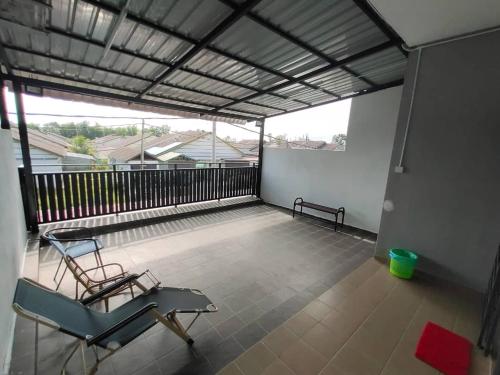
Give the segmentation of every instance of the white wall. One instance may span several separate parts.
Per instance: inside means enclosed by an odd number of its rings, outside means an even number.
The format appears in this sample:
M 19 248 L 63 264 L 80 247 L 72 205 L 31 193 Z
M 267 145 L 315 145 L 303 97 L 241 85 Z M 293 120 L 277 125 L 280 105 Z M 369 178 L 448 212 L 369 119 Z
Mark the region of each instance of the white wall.
M 348 130 L 346 151 L 297 150 L 265 148 L 263 158 L 262 197 L 264 201 L 281 206 L 292 208 L 294 199 L 300 195 L 306 200 L 316 203 L 335 207 L 344 206 L 346 210 L 346 224 L 373 232 L 378 232 L 383 201 L 394 138 L 402 88 L 397 87 L 358 97 L 352 100 Z M 306 211 L 318 216 L 332 218 L 317 211 Z
M 20 274 L 23 261 L 26 239 L 26 232 L 17 168 L 14 155 L 13 142 L 9 130 L 0 130 L 0 174 L 2 178 L 0 185 L 0 236 L 0 245 L 2 257 L 0 264 L 0 283 L 2 287 L 2 301 L 0 305 L 0 356 L 0 374 L 4 368 L 10 357 L 11 342 L 14 320 L 14 313 L 11 307 L 11 303 L 17 280 Z

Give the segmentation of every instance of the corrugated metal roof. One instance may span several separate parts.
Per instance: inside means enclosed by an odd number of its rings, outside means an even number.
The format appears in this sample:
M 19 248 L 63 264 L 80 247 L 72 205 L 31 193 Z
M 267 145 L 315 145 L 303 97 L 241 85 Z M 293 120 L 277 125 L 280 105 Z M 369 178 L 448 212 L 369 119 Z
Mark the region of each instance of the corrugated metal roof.
M 29 84 L 47 88 L 44 94 L 95 102 L 102 92 L 103 102 L 128 108 L 146 108 L 150 111 L 242 123 L 250 120 L 288 112 L 401 83 L 406 65 L 406 57 L 400 50 L 401 39 L 365 8 L 357 6 L 356 0 L 237 0 L 152 0 L 148 1 L 134 0 L 51 0 L 51 7 L 29 0 L 18 0 L 15 6 L 0 6 L 0 41 L 5 50 L 8 61 L 2 61 L 4 74 L 9 67 L 14 77 L 7 75 L 5 79 L 30 79 Z M 129 8 L 122 9 L 126 2 Z

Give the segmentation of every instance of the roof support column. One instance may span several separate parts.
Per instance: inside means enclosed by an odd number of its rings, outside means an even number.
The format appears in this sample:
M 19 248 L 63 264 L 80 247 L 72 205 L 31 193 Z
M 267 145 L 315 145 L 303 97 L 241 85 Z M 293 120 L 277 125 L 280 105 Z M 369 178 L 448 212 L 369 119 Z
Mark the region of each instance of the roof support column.
M 19 135 L 22 154 L 24 175 L 25 200 L 27 207 L 25 207 L 25 211 L 28 217 L 26 217 L 29 228 L 33 234 L 38 232 L 38 223 L 36 211 L 36 204 L 34 184 L 31 161 L 28 137 L 27 125 L 26 123 L 21 84 L 17 81 L 13 81 L 13 86 L 15 97 L 16 108 L 18 124 Z
M 256 196 L 261 199 L 261 185 L 262 177 L 263 157 L 264 135 L 264 129 L 265 119 L 262 119 L 257 121 L 256 126 L 260 128 L 259 139 L 259 146 L 258 151 L 259 149 L 258 158 L 258 168 L 257 172 L 256 191 Z
M 5 95 L 4 88 L 5 88 L 3 80 L 0 80 L 0 111 L 1 125 L 1 129 L 10 129 L 10 125 L 8 117 L 8 112 Z

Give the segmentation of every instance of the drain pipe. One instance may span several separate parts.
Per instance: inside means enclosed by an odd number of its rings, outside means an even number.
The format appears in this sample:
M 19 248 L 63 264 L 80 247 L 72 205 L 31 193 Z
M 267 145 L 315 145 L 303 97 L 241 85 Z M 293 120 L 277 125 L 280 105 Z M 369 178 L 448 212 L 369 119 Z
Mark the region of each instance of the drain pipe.
M 406 126 L 403 140 L 399 163 L 395 168 L 395 173 L 404 173 L 403 163 L 407 141 L 413 110 L 414 99 L 418 77 L 419 72 L 422 49 L 420 47 L 417 51 L 417 59 L 411 94 L 408 114 L 406 122 Z

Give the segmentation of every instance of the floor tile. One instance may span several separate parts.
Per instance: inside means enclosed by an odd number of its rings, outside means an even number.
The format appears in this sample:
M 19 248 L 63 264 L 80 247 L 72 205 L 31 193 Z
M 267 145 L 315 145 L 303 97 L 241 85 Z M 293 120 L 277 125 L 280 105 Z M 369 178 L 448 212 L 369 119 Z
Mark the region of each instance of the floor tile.
M 299 340 L 281 354 L 280 358 L 290 369 L 298 375 L 313 375 L 318 374 L 323 367 L 327 364 L 327 359 L 320 354 L 303 341 Z
M 258 375 L 262 373 L 276 358 L 274 354 L 265 346 L 263 344 L 259 343 L 248 350 L 237 359 L 236 363 L 240 370 L 246 375 Z

